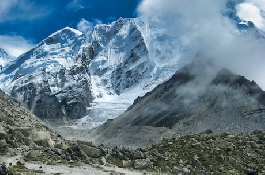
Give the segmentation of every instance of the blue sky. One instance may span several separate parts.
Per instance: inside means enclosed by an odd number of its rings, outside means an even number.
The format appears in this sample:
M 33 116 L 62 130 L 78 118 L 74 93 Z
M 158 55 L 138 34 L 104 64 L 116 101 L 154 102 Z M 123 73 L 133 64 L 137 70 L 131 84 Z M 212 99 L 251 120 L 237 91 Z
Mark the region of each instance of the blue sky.
M 204 15 L 206 9 L 212 9 L 212 2 L 226 2 L 223 0 L 203 0 L 198 3 L 199 7 L 195 7 L 194 3 L 198 0 L 122 0 L 1 0 L 0 7 L 0 47 L 8 51 L 11 55 L 18 56 L 27 51 L 51 34 L 67 26 L 77 29 L 84 32 L 95 25 L 100 23 L 107 24 L 118 19 L 120 17 L 126 18 L 135 17 L 139 15 L 149 16 L 151 17 L 159 14 L 163 16 L 170 16 L 168 23 L 168 27 L 174 29 L 171 31 L 175 32 L 179 30 L 180 26 L 178 22 L 173 23 L 171 14 L 179 13 L 183 16 L 185 14 L 189 16 L 188 21 L 195 24 L 206 17 L 193 15 L 195 11 L 201 12 Z M 265 0 L 245 0 L 246 2 L 237 7 L 239 17 L 243 19 L 253 21 L 256 26 L 265 31 Z M 187 13 L 191 6 L 195 8 L 188 13 Z M 189 27 L 183 31 L 190 30 L 190 27 Z M 259 9 L 263 9 L 262 13 Z
M 106 24 L 118 19 L 119 17 L 128 18 L 137 16 L 136 10 L 140 0 L 1 0 L 0 13 L 0 47 L 4 48 L 10 53 L 16 56 L 38 43 L 54 32 L 67 26 L 77 29 L 86 30 L 88 25 L 92 26 L 101 23 Z

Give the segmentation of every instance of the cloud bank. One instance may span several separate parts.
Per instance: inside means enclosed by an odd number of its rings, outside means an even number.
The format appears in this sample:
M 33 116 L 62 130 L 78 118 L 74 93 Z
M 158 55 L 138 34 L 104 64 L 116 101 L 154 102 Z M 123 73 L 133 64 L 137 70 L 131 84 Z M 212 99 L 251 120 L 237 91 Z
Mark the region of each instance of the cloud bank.
M 264 31 L 265 31 L 265 20 L 262 16 L 260 8 L 251 3 L 241 3 L 243 4 L 239 4 L 236 8 L 237 8 L 237 15 L 243 20 L 248 21 L 252 21 L 255 25 L 256 26 L 260 29 Z
M 8 52 L 11 55 L 16 57 L 28 51 L 35 46 L 31 41 L 27 40 L 20 36 L 6 36 L 8 35 L 2 36 L 0 34 L 0 48 L 2 48 Z
M 30 22 L 42 19 L 48 16 L 52 13 L 54 9 L 52 8 L 51 4 L 42 4 L 38 2 L 29 0 L 1 0 L 0 11 L 0 23 L 4 23 L 8 22 L 12 24 L 21 23 L 30 21 Z M 33 42 L 26 39 L 21 36 L 13 35 L 0 35 L 0 47 L 6 50 L 10 55 L 14 56 L 18 56 L 23 53 L 34 47 L 34 46 Z M 26 29 L 29 26 L 25 26 Z
M 34 20 L 48 16 L 54 9 L 49 5 L 44 4 L 40 4 L 37 2 L 29 0 L 1 0 L 0 13 L 0 22 L 16 20 L 25 21 L 29 21 Z
M 92 6 L 89 2 L 81 0 L 73 0 L 67 4 L 66 7 L 67 10 L 76 12 L 77 11 L 83 9 L 93 8 L 92 7 Z
M 262 10 L 265 11 L 265 1 L 263 0 L 246 0 L 246 2 L 248 2 L 258 7 Z
M 1 2 L 0 11 L 0 22 L 2 22 L 6 17 L 6 15 L 14 4 L 15 4 L 17 0 L 4 0 Z
M 146 16 L 147 20 L 154 20 L 155 16 L 161 18 L 162 24 L 167 29 L 167 33 L 178 38 L 179 41 L 184 45 L 188 47 L 188 51 L 182 55 L 183 57 L 194 56 L 199 53 L 199 54 L 217 61 L 220 66 L 228 68 L 236 73 L 242 75 L 251 80 L 255 80 L 265 91 L 265 80 L 263 77 L 265 74 L 265 68 L 264 70 L 265 61 L 264 54 L 265 56 L 264 46 L 261 42 L 255 39 L 248 39 L 256 37 L 251 33 L 257 34 L 254 32 L 250 32 L 243 34 L 237 34 L 239 33 L 234 22 L 228 17 L 222 15 L 221 11 L 226 9 L 226 1 L 222 0 L 200 0 L 202 1 L 194 0 L 166 0 L 168 1 L 160 0 L 142 0 L 138 8 L 138 15 L 142 16 Z M 194 52 L 194 55 L 189 54 Z
M 93 23 L 88 21 L 83 18 L 82 18 L 78 24 L 77 25 L 77 29 L 80 31 L 85 33 L 86 32 L 89 30 L 91 30 L 93 27 Z
M 77 29 L 82 32 L 85 33 L 90 30 L 96 25 L 99 24 L 103 24 L 101 23 L 103 22 L 98 19 L 93 19 L 93 20 L 92 22 L 88 21 L 83 18 L 78 22 L 77 27 Z

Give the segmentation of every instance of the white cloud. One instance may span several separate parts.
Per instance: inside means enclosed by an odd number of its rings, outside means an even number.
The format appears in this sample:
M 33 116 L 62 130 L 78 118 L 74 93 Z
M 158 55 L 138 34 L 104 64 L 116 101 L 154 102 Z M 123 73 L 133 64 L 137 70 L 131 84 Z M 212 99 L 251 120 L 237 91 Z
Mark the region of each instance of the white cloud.
M 265 53 L 264 44 L 256 40 L 249 40 L 243 35 L 239 36 L 233 33 L 237 30 L 236 27 L 229 17 L 222 16 L 221 11 L 226 8 L 226 1 L 222 0 L 188 0 L 190 1 L 184 0 L 142 0 L 138 8 L 138 14 L 145 16 L 147 21 L 151 21 L 157 18 L 162 24 L 169 34 L 177 37 L 180 43 L 188 47 L 188 52 L 182 54 L 184 58 L 194 56 L 199 53 L 204 56 L 216 60 L 219 64 L 224 66 L 239 74 L 251 80 L 255 80 L 265 91 L 265 80 L 263 76 L 265 73 L 264 64 L 265 66 L 265 59 L 264 57 Z M 189 53 L 195 53 L 192 55 Z
M 0 48 L 2 48 L 8 52 L 10 54 L 17 57 L 18 56 L 28 51 L 36 45 L 31 42 L 32 41 L 27 40 L 20 36 L 14 36 L 0 35 Z
M 103 24 L 104 23 L 100 20 L 95 18 L 93 20 L 95 25 L 99 24 Z
M 263 0 L 246 0 L 246 1 L 251 3 L 258 7 L 262 10 L 265 11 L 265 1 Z
M 260 8 L 250 3 L 241 3 L 243 4 L 239 4 L 236 8 L 237 8 L 237 15 L 243 20 L 248 21 L 252 21 L 255 25 L 256 26 L 260 29 L 265 31 L 265 19 L 261 16 L 261 12 Z
M 17 0 L 3 0 L 1 1 L 0 12 L 0 22 L 5 20 L 6 16 L 6 15 L 10 10 L 17 2 Z
M 96 25 L 98 24 L 102 24 L 102 21 L 98 19 L 93 19 L 93 21 L 91 22 L 88 21 L 83 18 L 82 18 L 78 24 L 77 25 L 77 29 L 82 32 L 84 33 L 90 30 Z
M 82 32 L 84 33 L 92 29 L 93 27 L 93 23 L 88 21 L 83 18 L 82 18 L 78 24 L 77 25 L 77 29 Z
M 212 0 L 203 0 L 199 1 L 193 0 L 186 1 L 188 0 L 169 0 L 165 1 L 161 0 L 143 0 L 140 5 L 138 9 L 138 14 L 146 16 L 151 19 L 154 16 L 160 16 L 163 20 L 164 25 L 168 30 L 171 34 L 175 34 L 179 36 L 190 31 L 194 32 L 197 30 L 205 31 L 206 30 L 212 30 L 217 25 L 221 26 L 221 21 L 215 21 L 218 20 L 222 20 L 220 10 L 226 3 L 220 0 L 215 0 L 213 3 Z
M 66 5 L 66 9 L 70 11 L 75 11 L 75 12 L 82 9 L 87 9 L 92 7 L 90 3 L 82 0 L 72 0 L 71 2 Z
M 113 16 L 109 16 L 107 19 L 107 21 L 111 21 L 110 22 L 117 20 L 117 18 Z
M 39 5 L 37 2 L 28 0 L 1 0 L 0 13 L 0 22 L 6 21 L 17 20 L 27 21 L 28 20 L 33 20 L 44 17 L 50 14 L 53 10 L 53 8 L 48 5 Z

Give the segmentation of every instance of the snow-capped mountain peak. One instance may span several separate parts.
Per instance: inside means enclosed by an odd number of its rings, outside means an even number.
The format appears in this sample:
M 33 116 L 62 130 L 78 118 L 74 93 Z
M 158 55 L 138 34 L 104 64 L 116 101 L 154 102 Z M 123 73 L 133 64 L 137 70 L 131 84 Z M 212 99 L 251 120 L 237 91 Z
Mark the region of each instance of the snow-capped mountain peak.
M 62 29 L 55 32 L 48 37 L 52 37 L 62 33 L 72 33 L 76 35 L 77 36 L 79 36 L 83 34 L 83 33 L 78 30 L 68 27 L 66 27 Z

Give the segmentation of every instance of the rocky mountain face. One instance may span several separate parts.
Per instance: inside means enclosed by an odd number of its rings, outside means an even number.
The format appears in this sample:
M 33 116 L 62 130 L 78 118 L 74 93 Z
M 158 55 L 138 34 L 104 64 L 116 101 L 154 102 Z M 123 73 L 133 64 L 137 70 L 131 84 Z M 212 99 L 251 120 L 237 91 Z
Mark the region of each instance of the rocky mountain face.
M 37 116 L 42 119 L 54 120 L 55 123 L 65 123 L 64 118 L 73 119 L 80 118 L 86 113 L 86 109 L 90 104 L 92 100 L 90 79 L 90 74 L 88 70 L 90 59 L 84 60 L 83 54 L 78 54 L 83 39 L 80 32 L 73 30 L 75 29 L 66 28 L 53 34 L 43 41 L 35 48 L 19 57 L 16 62 L 2 71 L 4 90 L 10 94 L 15 100 L 20 102 L 24 106 L 31 110 Z
M 2 70 L 0 74 L 1 88 L 14 99 L 29 109 L 40 118 L 49 121 L 54 124 L 64 124 L 88 116 L 80 122 L 93 125 L 94 119 L 102 123 L 109 118 L 117 117 L 120 114 L 131 104 L 136 97 L 142 95 L 170 77 L 184 62 L 178 61 L 179 53 L 183 48 L 176 40 L 171 40 L 164 30 L 153 30 L 152 28 L 159 28 L 157 21 L 150 21 L 146 22 L 144 18 L 128 19 L 121 18 L 109 25 L 97 25 L 90 31 L 85 34 L 73 29 L 67 27 L 53 34 L 44 40 L 31 50 L 17 58 L 16 62 Z
M 193 63 L 182 68 L 173 75 L 171 79 L 160 85 L 146 95 L 135 100 L 134 104 L 128 108 L 126 112 L 114 120 L 110 120 L 103 125 L 95 129 L 91 135 L 95 134 L 93 141 L 98 144 L 115 145 L 124 145 L 132 147 L 140 147 L 149 145 L 158 141 L 166 136 L 170 136 L 177 133 L 183 135 L 193 133 L 199 133 L 209 129 L 215 132 L 222 132 L 227 131 L 235 133 L 250 132 L 259 129 L 264 129 L 265 94 L 254 81 L 251 82 L 242 76 L 234 74 L 228 70 L 218 67 L 214 62 L 207 59 L 198 59 L 193 60 Z

